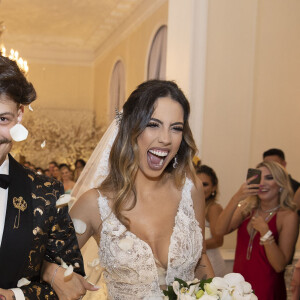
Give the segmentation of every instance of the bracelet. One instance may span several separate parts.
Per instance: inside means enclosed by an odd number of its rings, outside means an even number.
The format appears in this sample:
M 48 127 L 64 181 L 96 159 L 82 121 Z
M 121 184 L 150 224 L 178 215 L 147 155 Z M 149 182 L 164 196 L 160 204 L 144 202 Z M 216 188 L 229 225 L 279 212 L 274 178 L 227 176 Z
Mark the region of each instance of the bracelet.
M 264 242 L 269 239 L 272 235 L 272 231 L 271 230 L 267 230 L 269 231 L 265 234 L 263 235 L 265 236 L 260 237 L 260 241 L 263 242 Z
M 51 288 L 52 288 L 54 281 L 54 279 L 58 270 L 61 266 L 59 264 L 59 267 L 58 265 L 53 273 L 51 280 L 51 285 L 50 283 Z
M 273 235 L 271 236 L 266 240 L 262 242 L 263 241 L 260 241 L 260 245 L 268 245 L 273 243 L 274 242 L 275 242 L 274 236 Z

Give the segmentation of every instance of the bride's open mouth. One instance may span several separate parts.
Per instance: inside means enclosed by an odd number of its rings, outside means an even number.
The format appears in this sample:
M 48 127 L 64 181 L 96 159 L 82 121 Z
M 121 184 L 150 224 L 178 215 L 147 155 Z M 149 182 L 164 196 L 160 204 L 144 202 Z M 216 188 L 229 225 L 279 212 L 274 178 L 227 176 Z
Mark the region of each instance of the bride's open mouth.
M 147 151 L 147 158 L 148 164 L 150 168 L 155 170 L 159 170 L 163 168 L 164 164 L 169 153 L 169 151 L 167 150 L 155 149 L 151 149 Z

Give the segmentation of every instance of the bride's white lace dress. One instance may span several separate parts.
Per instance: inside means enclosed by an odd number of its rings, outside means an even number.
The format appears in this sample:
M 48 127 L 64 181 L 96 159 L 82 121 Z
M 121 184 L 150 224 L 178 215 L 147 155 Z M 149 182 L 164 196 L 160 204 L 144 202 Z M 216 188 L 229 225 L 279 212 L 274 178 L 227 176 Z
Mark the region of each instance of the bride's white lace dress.
M 187 179 L 182 191 L 182 196 L 175 219 L 175 223 L 170 241 L 168 257 L 168 267 L 163 276 L 161 270 L 157 265 L 156 260 L 149 245 L 131 232 L 118 220 L 112 212 L 109 206 L 106 198 L 100 195 L 98 200 L 101 217 L 103 221 L 101 235 L 99 252 L 101 268 L 104 267 L 104 278 L 108 288 L 109 299 L 121 300 L 144 299 L 158 299 L 163 296 L 160 286 L 162 283 L 170 284 L 176 277 L 186 280 L 190 280 L 194 279 L 194 271 L 197 263 L 201 255 L 203 239 L 201 229 L 195 217 L 191 195 L 191 191 L 193 184 L 191 180 Z

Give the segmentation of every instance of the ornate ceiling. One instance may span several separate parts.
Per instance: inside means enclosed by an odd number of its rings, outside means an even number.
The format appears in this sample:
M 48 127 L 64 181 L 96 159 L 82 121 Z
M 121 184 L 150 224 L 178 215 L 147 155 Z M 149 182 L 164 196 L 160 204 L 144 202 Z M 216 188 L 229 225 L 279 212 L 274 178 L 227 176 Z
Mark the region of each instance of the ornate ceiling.
M 101 48 L 110 37 L 121 27 L 128 26 L 128 20 L 138 13 L 140 14 L 148 8 L 159 5 L 166 1 L 160 0 L 0 0 L 0 21 L 4 21 L 5 30 L 2 36 L 2 41 L 9 47 L 20 49 L 28 56 L 39 59 L 45 59 L 50 57 L 63 59 L 80 57 L 82 61 L 92 61 Z

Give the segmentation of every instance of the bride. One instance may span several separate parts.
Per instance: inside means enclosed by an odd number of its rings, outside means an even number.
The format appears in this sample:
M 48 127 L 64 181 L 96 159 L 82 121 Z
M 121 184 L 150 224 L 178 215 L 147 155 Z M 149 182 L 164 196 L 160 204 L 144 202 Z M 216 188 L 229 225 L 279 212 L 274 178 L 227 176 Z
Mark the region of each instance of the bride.
M 195 175 L 192 161 L 196 148 L 188 122 L 189 112 L 189 104 L 183 93 L 174 82 L 153 80 L 141 84 L 130 96 L 124 106 L 118 122 L 108 139 L 112 139 L 111 151 L 109 141 L 103 150 L 104 153 L 90 181 L 98 178 L 99 186 L 91 189 L 82 194 L 70 211 L 71 219 L 79 219 L 87 225 L 83 234 L 77 235 L 80 248 L 93 236 L 99 247 L 100 266 L 104 268 L 104 278 L 107 285 L 109 299 L 148 299 L 163 296 L 162 290 L 177 277 L 187 281 L 206 276 L 213 277 L 213 272 L 205 251 L 204 239 L 205 203 L 202 185 Z M 56 286 L 60 284 L 62 290 L 64 282 L 57 279 Z M 106 166 L 109 170 L 101 180 Z M 91 172 L 87 168 L 85 173 Z

